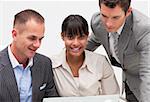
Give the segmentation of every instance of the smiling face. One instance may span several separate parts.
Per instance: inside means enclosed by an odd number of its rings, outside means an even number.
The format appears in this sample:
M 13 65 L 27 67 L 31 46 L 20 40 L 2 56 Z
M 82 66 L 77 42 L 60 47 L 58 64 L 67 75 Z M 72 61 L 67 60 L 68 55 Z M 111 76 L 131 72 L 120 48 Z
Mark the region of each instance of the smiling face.
M 32 19 L 28 21 L 24 25 L 14 28 L 12 32 L 13 39 L 13 43 L 11 45 L 11 49 L 14 55 L 17 59 L 18 61 L 19 59 L 21 63 L 21 60 L 26 60 L 34 56 L 37 49 L 40 47 L 42 38 L 44 37 L 44 29 L 45 31 L 44 23 L 38 23 L 33 19 Z
M 74 57 L 78 57 L 82 56 L 87 43 L 87 40 L 88 36 L 84 34 L 85 35 L 79 36 L 81 35 L 78 35 L 74 37 L 63 36 L 63 35 L 62 33 L 62 37 L 65 44 L 66 50 L 66 55 L 69 56 Z
M 126 13 L 125 13 L 121 7 L 117 5 L 116 7 L 112 8 L 110 8 L 106 6 L 103 4 L 101 4 L 101 9 L 100 7 L 101 14 L 101 18 L 103 23 L 105 27 L 108 32 L 116 32 L 122 25 L 125 21 L 127 17 L 128 17 L 131 12 L 131 8 L 130 7 Z
M 69 58 L 75 57 L 73 58 L 77 57 L 75 58 L 83 57 L 83 54 L 85 53 L 83 53 L 87 43 L 88 33 L 89 35 L 88 28 L 88 24 L 87 22 L 82 16 L 78 15 L 69 15 L 69 16 L 65 18 L 62 24 L 62 31 L 61 36 L 65 44 L 66 49 L 66 53 L 67 57 L 71 57 Z

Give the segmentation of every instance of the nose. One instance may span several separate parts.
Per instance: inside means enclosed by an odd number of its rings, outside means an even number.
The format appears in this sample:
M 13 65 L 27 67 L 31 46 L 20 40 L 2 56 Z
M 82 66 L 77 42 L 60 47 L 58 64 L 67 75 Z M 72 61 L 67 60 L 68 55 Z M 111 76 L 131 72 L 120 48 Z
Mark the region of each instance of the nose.
M 107 19 L 105 25 L 106 23 L 106 25 L 108 28 L 112 26 L 113 25 L 113 21 L 111 19 Z
M 77 46 L 79 43 L 78 37 L 77 39 L 76 37 L 73 41 L 73 45 Z
M 36 40 L 33 44 L 34 47 L 39 48 L 41 44 L 41 41 L 40 40 Z

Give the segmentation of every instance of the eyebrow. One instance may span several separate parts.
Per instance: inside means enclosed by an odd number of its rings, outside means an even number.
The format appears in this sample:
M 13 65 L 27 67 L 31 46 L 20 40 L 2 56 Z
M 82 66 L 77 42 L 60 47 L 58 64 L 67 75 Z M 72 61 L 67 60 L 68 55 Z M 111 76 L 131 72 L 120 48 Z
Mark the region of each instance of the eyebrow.
M 122 16 L 120 15 L 116 15 L 118 16 L 114 16 L 111 18 L 117 18 Z M 103 16 L 108 18 L 109 17 L 103 14 L 100 14 Z
M 34 38 L 34 39 L 38 38 L 38 37 L 34 35 L 30 35 L 32 36 L 29 36 L 29 38 Z M 43 39 L 45 37 L 43 36 L 40 38 L 38 39 Z
M 43 36 L 39 39 L 43 39 L 45 37 Z

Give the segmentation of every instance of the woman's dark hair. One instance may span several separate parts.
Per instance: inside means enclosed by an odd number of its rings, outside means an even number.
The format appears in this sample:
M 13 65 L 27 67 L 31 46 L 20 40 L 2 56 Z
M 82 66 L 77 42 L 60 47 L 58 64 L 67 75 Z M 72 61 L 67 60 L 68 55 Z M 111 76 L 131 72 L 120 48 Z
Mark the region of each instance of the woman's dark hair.
M 78 15 L 69 15 L 69 16 L 65 18 L 62 24 L 62 32 L 64 36 L 73 37 L 77 36 L 77 35 L 81 36 L 90 34 L 89 33 L 88 28 L 88 23 L 87 22 L 82 16 Z
M 99 0 L 99 4 L 100 8 L 102 3 L 103 4 L 108 7 L 111 8 L 115 8 L 118 4 L 122 9 L 125 13 L 126 13 L 130 6 L 131 2 L 131 0 Z

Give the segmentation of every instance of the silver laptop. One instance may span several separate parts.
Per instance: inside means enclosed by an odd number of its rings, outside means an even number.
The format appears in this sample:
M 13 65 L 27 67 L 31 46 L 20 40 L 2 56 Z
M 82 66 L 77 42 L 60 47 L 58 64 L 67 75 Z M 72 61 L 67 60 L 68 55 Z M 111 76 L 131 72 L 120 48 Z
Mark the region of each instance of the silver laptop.
M 119 102 L 119 95 L 101 95 L 99 96 L 90 96 L 76 97 L 62 97 L 48 98 L 44 98 L 43 102 Z

